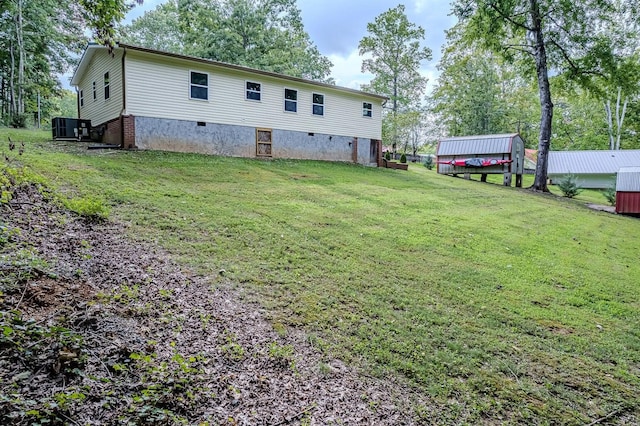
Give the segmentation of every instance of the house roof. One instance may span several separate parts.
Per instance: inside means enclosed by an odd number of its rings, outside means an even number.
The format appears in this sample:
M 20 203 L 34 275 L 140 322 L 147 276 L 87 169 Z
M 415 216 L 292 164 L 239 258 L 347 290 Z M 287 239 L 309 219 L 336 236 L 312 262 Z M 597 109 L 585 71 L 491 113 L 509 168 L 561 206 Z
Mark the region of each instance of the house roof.
M 548 158 L 548 174 L 566 174 L 570 173 L 577 174 L 615 174 L 622 167 L 640 166 L 640 150 L 593 150 L 591 151 L 550 151 Z
M 327 88 L 338 91 L 345 92 L 378 99 L 385 101 L 389 99 L 385 96 L 320 82 L 257 69 L 191 56 L 151 49 L 138 46 L 121 43 L 117 43 L 115 49 L 121 49 L 141 52 L 168 57 L 191 62 L 203 63 L 211 66 L 262 75 L 285 80 Z M 71 85 L 75 86 L 79 85 L 81 77 L 85 72 L 94 54 L 101 49 L 107 50 L 107 47 L 94 43 L 89 43 L 71 80 Z
M 616 189 L 617 191 L 640 192 L 640 167 L 623 167 L 617 172 Z
M 490 154 L 503 153 L 511 153 L 512 141 L 516 138 L 521 139 L 517 133 L 511 134 L 482 135 L 447 138 L 443 139 L 438 143 L 437 156 L 454 155 Z

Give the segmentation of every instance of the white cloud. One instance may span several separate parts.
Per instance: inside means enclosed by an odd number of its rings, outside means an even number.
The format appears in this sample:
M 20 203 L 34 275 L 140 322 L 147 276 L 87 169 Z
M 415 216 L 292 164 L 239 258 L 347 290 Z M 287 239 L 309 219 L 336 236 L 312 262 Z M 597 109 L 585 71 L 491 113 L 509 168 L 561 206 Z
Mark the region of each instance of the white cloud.
M 334 64 L 331 75 L 336 80 L 336 85 L 360 90 L 361 84 L 368 84 L 373 77 L 371 74 L 361 72 L 361 67 L 364 57 L 359 55 L 358 49 L 353 49 L 348 56 L 345 56 L 337 54 L 332 54 L 328 56 L 332 63 Z

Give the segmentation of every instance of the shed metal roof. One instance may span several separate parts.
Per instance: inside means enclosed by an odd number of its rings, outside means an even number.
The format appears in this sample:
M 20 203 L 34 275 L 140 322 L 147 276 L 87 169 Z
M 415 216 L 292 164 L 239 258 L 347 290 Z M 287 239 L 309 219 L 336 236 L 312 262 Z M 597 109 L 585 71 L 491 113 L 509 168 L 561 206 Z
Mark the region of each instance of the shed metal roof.
M 640 166 L 640 150 L 594 150 L 590 151 L 550 151 L 548 159 L 548 175 L 569 173 L 578 174 L 612 174 L 617 173 L 620 168 L 627 167 Z
M 623 167 L 618 171 L 616 185 L 616 191 L 635 192 L 640 192 L 640 167 Z
M 519 138 L 519 134 L 499 134 L 497 135 L 485 135 L 475 136 L 455 137 L 442 139 L 438 145 L 437 156 L 458 155 L 487 154 L 507 153 L 511 152 L 512 141 L 515 137 Z

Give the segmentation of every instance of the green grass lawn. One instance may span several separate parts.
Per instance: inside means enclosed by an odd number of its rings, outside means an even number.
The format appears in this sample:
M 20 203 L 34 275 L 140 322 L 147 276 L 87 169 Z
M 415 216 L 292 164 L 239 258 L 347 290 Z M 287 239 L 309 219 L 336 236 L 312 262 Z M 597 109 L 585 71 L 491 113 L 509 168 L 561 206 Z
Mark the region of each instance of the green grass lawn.
M 337 356 L 376 375 L 400 374 L 431 401 L 415 410 L 432 424 L 471 423 L 587 424 L 610 415 L 603 423 L 640 419 L 640 340 L 638 239 L 640 220 L 590 210 L 576 200 L 439 175 L 413 163 L 408 172 L 315 161 L 266 161 L 156 152 L 91 151 L 69 148 L 68 144 L 37 142 L 41 136 L 30 136 L 26 153 L 19 160 L 44 176 L 63 193 L 99 196 L 111 206 L 111 219 L 128 223 L 132 237 L 159 243 L 184 264 L 210 276 L 214 286 L 220 278 L 219 271 L 250 298 L 266 307 L 275 328 L 284 333 L 289 327 L 302 327 L 326 356 Z

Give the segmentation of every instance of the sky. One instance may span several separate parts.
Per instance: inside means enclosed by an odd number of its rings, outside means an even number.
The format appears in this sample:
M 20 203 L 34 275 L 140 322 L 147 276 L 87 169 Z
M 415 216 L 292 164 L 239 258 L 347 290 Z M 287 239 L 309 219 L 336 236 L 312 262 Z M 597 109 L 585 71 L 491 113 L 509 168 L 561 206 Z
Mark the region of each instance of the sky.
M 432 89 L 437 79 L 436 66 L 441 56 L 441 49 L 445 41 L 445 31 L 453 26 L 457 20 L 450 15 L 450 0 L 409 0 L 405 1 L 379 0 L 297 0 L 305 29 L 322 54 L 328 57 L 334 65 L 332 69 L 332 75 L 337 85 L 357 89 L 362 85 L 370 82 L 372 75 L 361 73 L 362 58 L 358 53 L 358 43 L 367 33 L 366 29 L 367 23 L 374 21 L 375 17 L 399 4 L 404 4 L 409 21 L 424 28 L 426 34 L 424 45 L 430 48 L 433 54 L 432 60 L 423 62 L 421 73 L 429 79 L 428 90 Z M 164 0 L 144 0 L 143 5 L 135 7 L 126 17 L 127 23 L 146 12 L 153 9 Z

